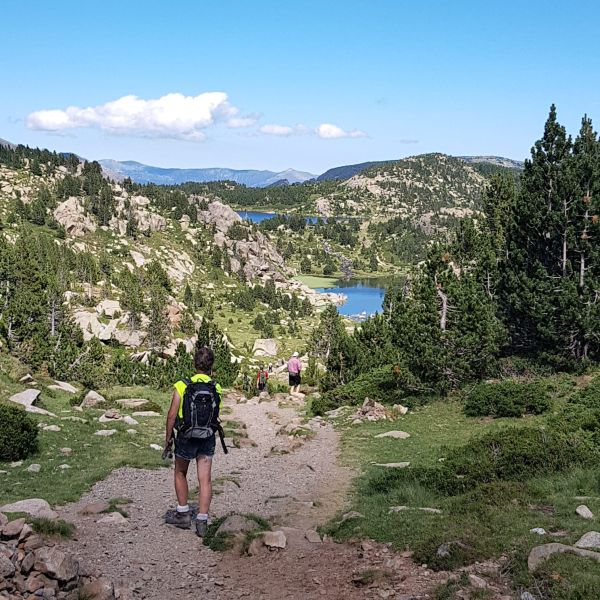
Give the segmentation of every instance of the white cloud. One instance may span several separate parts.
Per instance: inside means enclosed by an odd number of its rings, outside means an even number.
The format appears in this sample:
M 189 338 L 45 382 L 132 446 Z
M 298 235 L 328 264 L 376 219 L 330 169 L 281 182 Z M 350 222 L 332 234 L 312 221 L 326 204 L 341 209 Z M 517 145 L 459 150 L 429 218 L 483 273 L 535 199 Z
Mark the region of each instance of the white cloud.
M 179 93 L 171 93 L 156 99 L 143 100 L 133 95 L 124 96 L 118 99 L 98 106 L 83 108 L 72 106 L 65 109 L 42 110 L 31 113 L 25 122 L 30 129 L 43 130 L 56 132 L 74 128 L 97 127 L 110 133 L 119 134 L 129 134 L 163 138 L 176 138 L 197 141 L 205 139 L 204 129 L 218 122 L 229 122 L 232 127 L 249 126 L 254 124 L 244 120 L 254 117 L 237 117 L 238 110 L 229 104 L 227 94 L 222 92 L 208 92 L 193 96 L 185 96 Z
M 316 133 L 320 138 L 325 139 L 355 138 L 366 137 L 366 133 L 360 130 L 356 129 L 350 131 L 346 131 L 335 125 L 328 123 L 323 123 L 316 128 Z
M 234 117 L 230 118 L 227 122 L 227 127 L 232 128 L 248 128 L 254 126 L 258 121 L 260 117 L 257 115 L 248 115 L 241 117 Z
M 304 135 L 308 133 L 309 129 L 305 125 L 299 124 L 293 126 L 287 126 L 275 124 L 267 124 L 260 127 L 259 131 L 264 134 L 277 136 L 284 137 L 288 137 L 294 135 Z

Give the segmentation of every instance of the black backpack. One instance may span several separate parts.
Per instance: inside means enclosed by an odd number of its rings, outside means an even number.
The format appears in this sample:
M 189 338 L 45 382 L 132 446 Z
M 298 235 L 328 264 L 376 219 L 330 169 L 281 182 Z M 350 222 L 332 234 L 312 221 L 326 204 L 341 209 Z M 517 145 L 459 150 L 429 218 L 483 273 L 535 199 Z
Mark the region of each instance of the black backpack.
M 200 381 L 194 382 L 189 379 L 182 380 L 186 385 L 182 405 L 182 411 L 183 417 L 178 418 L 177 427 L 178 435 L 186 439 L 205 439 L 214 435 L 220 428 L 219 417 L 219 396 L 216 389 L 216 385 L 213 381 L 205 382 Z

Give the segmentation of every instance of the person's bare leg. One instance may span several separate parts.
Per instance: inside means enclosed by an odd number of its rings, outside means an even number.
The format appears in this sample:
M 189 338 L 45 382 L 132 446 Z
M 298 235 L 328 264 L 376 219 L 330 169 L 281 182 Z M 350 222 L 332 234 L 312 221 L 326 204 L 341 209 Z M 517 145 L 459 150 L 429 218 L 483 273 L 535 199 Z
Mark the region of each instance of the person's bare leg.
M 212 497 L 212 481 L 211 477 L 212 457 L 202 456 L 197 457 L 197 471 L 199 487 L 199 503 L 198 514 L 208 514 Z
M 189 461 L 177 457 L 175 458 L 174 475 L 175 488 L 178 504 L 185 507 L 188 503 L 188 490 L 187 473 L 189 465 Z

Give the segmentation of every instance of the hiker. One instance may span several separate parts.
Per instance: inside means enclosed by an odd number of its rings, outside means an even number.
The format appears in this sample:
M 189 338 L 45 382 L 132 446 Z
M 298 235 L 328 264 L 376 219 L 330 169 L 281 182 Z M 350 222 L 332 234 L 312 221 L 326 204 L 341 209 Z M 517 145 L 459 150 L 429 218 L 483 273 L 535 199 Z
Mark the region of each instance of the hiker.
M 273 363 L 271 362 L 269 362 L 268 369 L 269 374 L 273 373 Z
M 289 384 L 290 388 L 290 393 L 295 393 L 299 392 L 301 381 L 301 374 L 302 366 L 300 361 L 298 352 L 294 352 L 292 356 L 288 362 Z
M 256 385 L 257 389 L 261 392 L 265 390 L 269 376 L 268 372 L 265 370 L 264 365 L 261 365 L 257 374 Z
M 222 395 L 221 386 L 210 378 L 214 359 L 213 351 L 208 347 L 204 346 L 196 349 L 194 356 L 195 376 L 175 382 L 171 406 L 167 416 L 165 453 L 172 446 L 174 429 L 177 433 L 175 440 L 175 460 L 174 481 L 178 507 L 172 517 L 167 517 L 167 522 L 181 528 L 190 528 L 192 519 L 188 498 L 188 489 L 187 474 L 190 461 L 196 460 L 199 493 L 198 512 L 195 522 L 196 534 L 202 538 L 207 533 L 209 509 L 212 497 L 211 467 L 216 443 L 215 432 L 219 433 L 224 451 L 227 452 L 224 442 L 223 431 L 218 419 Z

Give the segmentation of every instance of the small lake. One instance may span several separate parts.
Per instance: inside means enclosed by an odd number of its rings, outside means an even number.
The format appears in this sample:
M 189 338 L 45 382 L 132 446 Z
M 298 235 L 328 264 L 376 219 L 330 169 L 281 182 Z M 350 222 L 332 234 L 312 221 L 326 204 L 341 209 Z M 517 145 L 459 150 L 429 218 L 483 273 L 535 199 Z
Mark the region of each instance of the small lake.
M 375 279 L 352 279 L 348 281 L 338 280 L 333 287 L 319 288 L 313 288 L 322 293 L 332 292 L 345 295 L 348 299 L 343 305 L 338 307 L 340 314 L 350 317 L 356 320 L 363 320 L 367 317 L 382 311 L 383 304 L 386 288 L 392 281 L 388 278 L 379 278 Z
M 236 211 L 239 216 L 243 219 L 248 220 L 254 224 L 258 224 L 265 220 L 270 219 L 278 215 L 278 213 L 271 212 L 242 210 L 244 211 Z M 307 224 L 312 225 L 316 224 L 319 218 L 318 216 L 306 216 L 305 219 Z M 335 221 L 345 221 L 349 219 L 345 217 L 338 217 Z M 323 222 L 327 222 L 327 218 L 321 217 Z

